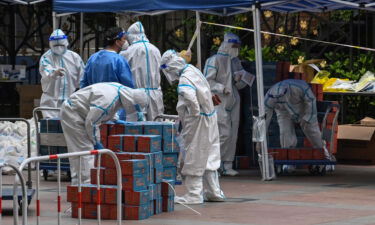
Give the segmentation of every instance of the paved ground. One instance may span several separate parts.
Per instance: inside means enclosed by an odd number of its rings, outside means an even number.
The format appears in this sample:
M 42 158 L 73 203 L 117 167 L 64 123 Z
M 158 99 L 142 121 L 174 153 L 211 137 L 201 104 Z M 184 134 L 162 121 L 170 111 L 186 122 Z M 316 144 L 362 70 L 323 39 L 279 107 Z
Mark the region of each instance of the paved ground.
M 236 225 L 240 224 L 259 225 L 308 225 L 312 224 L 327 225 L 365 225 L 375 224 L 375 166 L 347 166 L 340 165 L 333 174 L 328 174 L 324 177 L 318 176 L 310 176 L 305 170 L 291 175 L 280 176 L 276 181 L 265 182 L 261 181 L 257 170 L 241 171 L 241 175 L 237 177 L 226 177 L 221 179 L 221 185 L 228 199 L 226 203 L 208 203 L 192 207 L 201 213 L 201 216 L 180 205 L 176 205 L 176 210 L 171 213 L 163 213 L 142 221 L 124 221 L 123 224 L 175 225 Z M 41 184 L 41 224 L 45 225 L 56 224 L 56 183 L 52 181 L 43 182 Z M 3 205 L 5 209 L 2 224 L 13 224 L 13 217 L 11 213 L 11 201 L 5 201 Z M 35 224 L 35 201 L 33 200 L 29 208 L 29 224 Z M 76 220 L 71 219 L 69 213 L 63 213 L 63 225 L 77 224 Z M 69 205 L 65 201 L 67 194 L 63 193 L 63 209 L 67 209 Z M 95 220 L 85 220 L 82 224 L 96 224 Z M 177 186 L 177 193 L 184 193 L 183 186 Z M 101 224 L 117 224 L 113 221 L 105 221 Z M 10 183 L 10 176 L 4 179 Z M 64 182 L 64 187 L 69 183 Z

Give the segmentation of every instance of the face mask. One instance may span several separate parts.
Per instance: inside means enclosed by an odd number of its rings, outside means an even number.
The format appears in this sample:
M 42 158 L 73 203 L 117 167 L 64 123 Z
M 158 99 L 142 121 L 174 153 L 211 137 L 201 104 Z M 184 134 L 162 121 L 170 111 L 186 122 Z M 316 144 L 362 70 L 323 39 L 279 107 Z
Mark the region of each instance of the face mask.
M 121 48 L 121 51 L 123 51 L 127 50 L 129 46 L 129 42 L 127 41 L 125 41 Z
M 64 46 L 53 46 L 52 49 L 51 49 L 54 54 L 59 55 L 63 55 L 66 51 L 66 47 Z

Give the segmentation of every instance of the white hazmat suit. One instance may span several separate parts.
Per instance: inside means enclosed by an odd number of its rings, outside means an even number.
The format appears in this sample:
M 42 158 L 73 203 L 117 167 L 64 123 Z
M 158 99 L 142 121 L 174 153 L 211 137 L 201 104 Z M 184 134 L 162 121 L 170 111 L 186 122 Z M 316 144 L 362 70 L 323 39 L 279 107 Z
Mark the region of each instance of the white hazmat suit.
M 220 166 L 220 146 L 216 112 L 212 100 L 209 84 L 200 71 L 192 65 L 188 64 L 173 50 L 169 50 L 163 54 L 161 67 L 169 82 L 179 81 L 178 90 L 178 96 L 177 111 L 182 124 L 182 130 L 181 134 L 185 145 L 185 156 L 183 160 L 183 167 L 181 172 L 185 177 L 185 183 L 188 193 L 181 197 L 176 197 L 174 201 L 190 204 L 198 204 L 203 203 L 203 200 L 210 201 L 224 201 L 225 197 L 220 188 L 217 170 Z
M 323 148 L 324 150 L 325 157 L 330 160 L 335 158 L 329 154 L 322 137 L 317 118 L 316 98 L 308 84 L 302 80 L 288 79 L 277 83 L 269 89 L 265 96 L 266 118 L 266 126 L 268 127 L 271 121 L 274 110 L 276 112 L 277 120 L 279 125 L 280 135 L 280 144 L 282 148 L 293 148 L 297 146 L 297 139 L 295 131 L 295 123 L 299 123 L 300 126 L 303 132 L 314 148 Z M 284 166 L 284 170 L 291 172 L 296 168 L 293 166 Z M 334 166 L 327 165 L 326 170 L 334 170 Z
M 142 108 L 146 106 L 147 102 L 147 96 L 144 89 L 134 89 L 126 87 L 118 83 L 97 83 L 84 88 L 72 94 L 63 104 L 61 108 L 61 123 L 68 148 L 68 152 L 72 152 L 87 151 L 101 148 L 99 127 L 101 123 L 108 121 L 114 118 L 117 111 L 122 108 L 129 113 L 133 113 L 137 112 L 142 113 Z M 94 165 L 94 158 L 91 156 L 82 157 L 82 183 L 90 183 L 90 170 Z M 73 185 L 78 183 L 78 159 L 69 158 Z
M 160 65 L 161 57 L 159 49 L 149 42 L 145 34 L 144 28 L 140 22 L 136 22 L 130 26 L 127 32 L 127 39 L 130 45 L 125 51 L 119 53 L 128 61 L 132 74 L 135 85 L 138 88 L 145 88 L 149 97 L 149 104 L 147 110 L 147 120 L 152 121 L 159 115 L 163 114 L 164 110 L 163 99 L 163 95 L 160 86 Z
M 56 29 L 51 35 L 49 39 L 50 50 L 49 50 L 41 57 L 40 62 L 39 71 L 41 75 L 41 83 L 43 92 L 40 105 L 42 107 L 47 107 L 60 108 L 64 100 L 68 98 L 79 86 L 79 82 L 84 72 L 84 64 L 80 56 L 76 53 L 67 49 L 68 45 L 67 37 L 60 29 Z M 44 111 L 42 115 L 46 118 L 54 118 L 58 117 L 59 113 L 58 111 Z
M 280 144 L 282 148 L 291 148 L 297 146 L 297 141 L 294 123 L 299 123 L 304 133 L 311 143 L 316 148 L 323 148 L 323 142 L 317 119 L 316 99 L 308 84 L 302 80 L 288 79 L 277 83 L 269 89 L 265 96 L 266 117 L 267 127 L 269 126 L 274 110 L 276 113 L 280 131 Z
M 221 161 L 223 162 L 223 174 L 235 176 L 239 173 L 232 168 L 236 150 L 236 145 L 238 133 L 240 114 L 240 97 L 237 89 L 245 88 L 245 83 L 239 79 L 235 78 L 237 73 L 247 73 L 242 67 L 239 59 L 237 58 L 239 50 L 238 48 L 240 43 L 239 37 L 236 35 L 231 33 L 227 33 L 216 55 L 211 57 L 206 60 L 205 67 L 203 71 L 205 76 L 209 83 L 212 93 L 218 95 L 222 103 L 216 107 L 217 110 L 220 139 Z

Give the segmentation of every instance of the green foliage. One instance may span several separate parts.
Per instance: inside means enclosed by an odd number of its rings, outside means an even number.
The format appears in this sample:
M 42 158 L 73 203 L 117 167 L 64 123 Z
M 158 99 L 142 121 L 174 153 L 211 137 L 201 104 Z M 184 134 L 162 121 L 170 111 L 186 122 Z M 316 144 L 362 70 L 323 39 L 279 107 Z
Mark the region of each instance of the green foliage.
M 163 98 L 164 106 L 165 108 L 164 113 L 167 114 L 177 115 L 176 108 L 177 103 L 178 99 L 177 86 L 176 84 L 174 85 L 165 84 L 163 87 Z
M 351 17 L 352 11 L 353 10 L 336 10 L 338 11 L 333 11 L 331 15 L 330 19 L 334 21 L 345 22 L 349 22 Z
M 332 77 L 345 78 L 352 80 L 359 80 L 362 75 L 367 71 L 375 72 L 375 58 L 373 53 L 365 53 L 357 55 L 354 55 L 351 60 L 349 55 L 344 53 L 338 53 L 330 52 L 325 54 L 325 56 L 329 65 L 327 69 L 331 74 Z
M 262 51 L 263 61 L 267 62 L 278 61 L 289 61 L 293 63 L 291 64 L 298 64 L 298 60 L 299 56 L 306 57 L 305 53 L 299 50 L 294 49 L 292 50 L 285 49 L 282 51 L 281 52 L 277 50 L 278 46 L 274 47 L 266 46 L 261 49 L 263 50 Z M 241 48 L 240 52 L 240 56 L 244 59 L 250 61 L 255 61 L 255 50 L 254 48 L 250 48 L 247 46 L 245 46 Z

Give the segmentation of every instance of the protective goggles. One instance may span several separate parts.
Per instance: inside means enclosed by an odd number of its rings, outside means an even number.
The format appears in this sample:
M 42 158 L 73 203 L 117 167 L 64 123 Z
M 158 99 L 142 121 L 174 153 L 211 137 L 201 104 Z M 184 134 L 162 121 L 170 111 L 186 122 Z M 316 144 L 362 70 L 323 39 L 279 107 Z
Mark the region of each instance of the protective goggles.
M 228 39 L 228 41 L 227 42 L 233 45 L 232 46 L 232 47 L 237 48 L 239 48 L 241 44 L 241 41 L 237 39 Z
M 55 41 L 65 39 L 67 39 L 68 36 L 64 35 L 59 35 L 57 36 L 51 36 L 49 39 L 49 41 Z
M 114 39 L 121 39 L 125 34 L 126 36 L 126 32 L 125 31 L 121 31 Z

